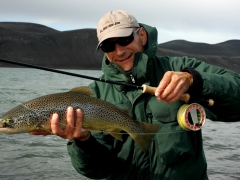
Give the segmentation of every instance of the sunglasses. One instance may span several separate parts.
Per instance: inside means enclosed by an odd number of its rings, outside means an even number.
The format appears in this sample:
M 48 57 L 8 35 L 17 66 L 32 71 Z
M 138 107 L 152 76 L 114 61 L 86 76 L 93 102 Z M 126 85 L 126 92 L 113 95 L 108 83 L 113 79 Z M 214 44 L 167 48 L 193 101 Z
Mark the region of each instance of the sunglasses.
M 121 46 L 126 46 L 130 44 L 134 39 L 134 35 L 138 32 L 140 28 L 137 29 L 133 32 L 132 33 L 130 36 L 124 37 L 120 37 L 115 41 L 110 41 L 106 40 L 101 43 L 99 47 L 101 48 L 103 52 L 107 52 L 105 53 L 111 52 L 115 50 L 115 44 L 119 44 Z

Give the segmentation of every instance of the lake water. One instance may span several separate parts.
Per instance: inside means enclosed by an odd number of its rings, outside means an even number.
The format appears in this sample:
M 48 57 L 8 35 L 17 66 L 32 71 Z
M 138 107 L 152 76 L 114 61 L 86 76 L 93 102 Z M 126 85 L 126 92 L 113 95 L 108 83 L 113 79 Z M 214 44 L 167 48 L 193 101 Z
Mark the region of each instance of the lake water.
M 71 164 L 70 159 L 66 147 L 67 140 L 64 140 L 56 136 L 34 136 L 27 134 L 8 135 L 0 134 L 0 179 L 3 180 L 28 180 L 32 179 L 39 180 L 45 179 L 50 180 L 54 180 L 58 179 L 65 180 L 86 179 L 75 171 Z M 37 97 L 48 94 L 67 91 L 74 87 L 87 85 L 91 82 L 90 80 L 33 69 L 23 68 L 0 68 L 0 116 L 12 108 L 22 103 Z M 203 132 L 204 147 L 206 156 L 208 163 L 208 171 L 209 179 L 218 180 L 235 180 L 240 179 L 240 122 L 232 123 L 213 122 L 208 119 L 202 130 Z M 98 77 L 102 74 L 101 71 L 91 70 L 64 70 L 71 72 L 91 76 Z

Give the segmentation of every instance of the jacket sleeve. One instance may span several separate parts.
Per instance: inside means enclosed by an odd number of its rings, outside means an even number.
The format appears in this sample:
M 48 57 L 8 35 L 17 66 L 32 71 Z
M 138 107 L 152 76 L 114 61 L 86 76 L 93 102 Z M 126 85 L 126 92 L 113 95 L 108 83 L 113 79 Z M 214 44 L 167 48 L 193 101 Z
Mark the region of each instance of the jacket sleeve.
M 240 75 L 232 71 L 217 66 L 211 65 L 193 58 L 182 57 L 184 58 L 169 58 L 173 69 L 179 71 L 187 67 L 191 68 L 197 71 L 201 75 L 203 82 L 203 86 L 202 97 L 214 99 L 214 105 L 211 107 L 206 107 L 211 113 L 211 120 L 229 122 L 240 121 Z
M 89 139 L 83 142 L 75 140 L 69 141 L 67 145 L 68 152 L 71 158 L 71 161 L 73 166 L 76 170 L 76 171 L 84 176 L 85 176 L 92 179 L 99 179 L 106 178 L 109 174 L 111 172 L 116 168 L 114 164 L 116 164 L 117 160 L 116 156 L 112 153 L 110 149 L 112 149 L 108 145 L 102 142 L 102 143 L 97 140 L 97 136 L 105 136 L 100 134 L 95 136 L 91 135 Z

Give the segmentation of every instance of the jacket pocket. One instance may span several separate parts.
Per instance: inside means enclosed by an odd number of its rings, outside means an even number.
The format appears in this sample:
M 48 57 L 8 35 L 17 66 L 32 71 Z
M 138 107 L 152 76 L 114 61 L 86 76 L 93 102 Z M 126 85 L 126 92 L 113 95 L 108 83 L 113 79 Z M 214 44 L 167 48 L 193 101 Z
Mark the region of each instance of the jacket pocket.
M 177 113 L 179 108 L 180 108 L 183 103 L 181 101 L 177 101 L 171 104 L 162 101 L 158 101 L 155 97 L 152 97 L 149 102 L 147 106 L 148 107 L 149 107 L 152 113 L 154 118 L 153 119 L 153 123 L 167 123 L 176 121 L 177 117 Z
M 170 122 L 172 123 L 161 124 L 162 128 L 159 132 L 159 133 L 156 137 L 156 138 L 158 145 L 158 149 L 161 162 L 167 165 L 172 164 L 174 164 L 190 158 L 194 158 L 195 154 L 188 132 L 181 129 L 177 122 Z

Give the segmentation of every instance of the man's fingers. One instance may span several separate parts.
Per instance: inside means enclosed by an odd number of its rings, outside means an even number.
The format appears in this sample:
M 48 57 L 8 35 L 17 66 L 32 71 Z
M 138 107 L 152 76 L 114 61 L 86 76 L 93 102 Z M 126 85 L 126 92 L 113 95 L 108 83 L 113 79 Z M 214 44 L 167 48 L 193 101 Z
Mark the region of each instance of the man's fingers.
M 160 100 L 166 96 L 164 93 L 165 90 L 168 86 L 170 84 L 173 72 L 171 71 L 167 71 L 164 75 L 157 88 L 155 94 L 156 97 Z
M 57 113 L 54 113 L 52 116 L 51 121 L 51 125 L 52 133 L 56 135 L 58 135 L 60 131 L 61 132 L 62 131 L 59 127 L 59 117 Z
M 74 132 L 73 137 L 77 138 L 80 137 L 81 133 L 82 123 L 82 111 L 79 109 L 77 109 L 76 112 L 76 119 Z
M 78 139 L 83 137 L 83 139 L 87 139 L 90 135 L 90 132 L 86 130 L 82 129 L 82 121 L 83 115 L 81 110 L 79 109 L 76 110 L 76 116 L 74 116 L 74 111 L 73 107 L 68 107 L 66 117 L 67 122 L 66 123 L 66 128 L 62 129 L 60 125 L 60 122 L 59 115 L 56 113 L 53 114 L 50 121 L 51 123 L 51 129 L 52 133 L 53 134 L 62 137 L 62 138 L 71 140 L 72 139 Z M 35 131 L 28 132 L 33 135 L 47 135 L 51 134 L 51 133 L 43 130 L 35 130 Z
M 155 95 L 159 101 L 160 100 L 170 103 L 177 101 L 181 96 L 183 93 L 187 91 L 190 85 L 189 78 L 185 76 L 184 76 L 183 72 L 179 72 L 167 71 L 164 75 L 157 88 L 155 94 Z
M 75 130 L 75 129 L 74 123 L 75 124 L 74 120 L 75 122 L 74 117 L 74 112 L 73 107 L 68 107 L 67 110 L 67 123 L 66 130 L 66 134 L 72 136 L 72 134 L 73 134 Z M 71 138 L 70 136 L 69 138 Z

